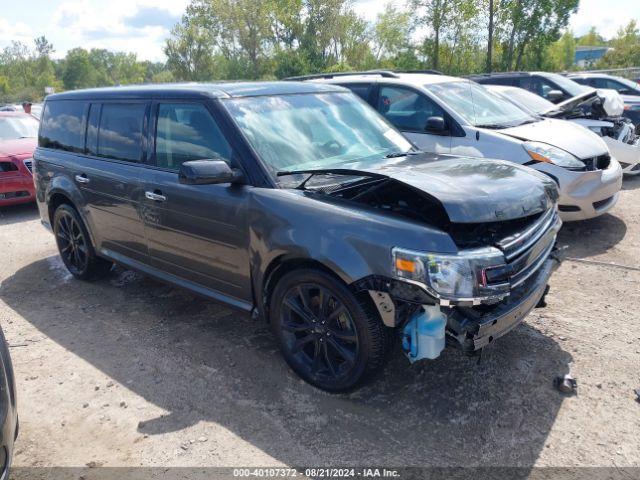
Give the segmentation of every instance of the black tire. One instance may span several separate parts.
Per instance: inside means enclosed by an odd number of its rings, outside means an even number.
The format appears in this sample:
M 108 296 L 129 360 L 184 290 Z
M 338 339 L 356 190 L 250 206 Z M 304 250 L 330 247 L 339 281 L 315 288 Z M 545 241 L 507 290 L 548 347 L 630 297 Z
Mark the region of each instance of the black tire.
M 360 301 L 343 283 L 325 272 L 314 269 L 301 269 L 285 274 L 276 285 L 270 303 L 270 321 L 282 353 L 289 366 L 305 381 L 321 389 L 331 392 L 344 392 L 352 390 L 369 380 L 385 366 L 388 330 L 373 307 L 364 301 Z
M 55 210 L 53 222 L 53 229 L 59 253 L 63 262 L 71 274 L 78 279 L 87 280 L 98 278 L 107 274 L 112 267 L 112 263 L 96 255 L 87 230 L 83 222 L 75 208 L 67 204 L 62 204 Z

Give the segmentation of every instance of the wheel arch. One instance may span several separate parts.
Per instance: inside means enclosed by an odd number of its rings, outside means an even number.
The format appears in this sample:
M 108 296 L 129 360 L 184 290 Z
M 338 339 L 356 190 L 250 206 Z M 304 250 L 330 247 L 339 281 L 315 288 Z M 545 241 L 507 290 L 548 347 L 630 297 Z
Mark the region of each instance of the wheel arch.
M 338 282 L 352 289 L 352 283 L 345 276 L 344 272 L 337 271 L 333 269 L 325 263 L 317 259 L 305 257 L 283 254 L 273 258 L 264 271 L 260 282 L 254 285 L 255 301 L 260 313 L 264 320 L 269 321 L 269 305 L 273 291 L 279 280 L 286 274 L 294 270 L 309 269 L 315 269 L 323 272 L 334 278 Z

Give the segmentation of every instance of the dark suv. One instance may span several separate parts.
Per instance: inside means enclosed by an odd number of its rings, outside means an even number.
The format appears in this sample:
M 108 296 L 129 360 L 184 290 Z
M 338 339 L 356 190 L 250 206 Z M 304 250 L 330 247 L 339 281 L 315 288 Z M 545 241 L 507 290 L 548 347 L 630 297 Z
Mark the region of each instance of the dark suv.
M 568 99 L 582 94 L 593 89 L 582 85 L 560 74 L 547 72 L 507 72 L 503 73 L 497 73 L 474 75 L 467 77 L 470 79 L 482 84 L 513 86 L 528 90 L 554 103 L 559 103 Z
M 398 334 L 411 361 L 439 356 L 446 339 L 471 354 L 516 326 L 544 296 L 549 276 L 557 263 L 553 254 L 559 222 L 556 205 L 557 191 L 552 181 L 526 168 L 511 163 L 422 154 L 362 100 L 340 86 L 290 82 L 126 87 L 68 92 L 47 97 L 34 162 L 37 200 L 43 223 L 52 227 L 62 259 L 71 273 L 81 280 L 107 273 L 113 261 L 269 320 L 286 361 L 304 380 L 329 391 L 349 390 L 381 368 L 394 331 Z

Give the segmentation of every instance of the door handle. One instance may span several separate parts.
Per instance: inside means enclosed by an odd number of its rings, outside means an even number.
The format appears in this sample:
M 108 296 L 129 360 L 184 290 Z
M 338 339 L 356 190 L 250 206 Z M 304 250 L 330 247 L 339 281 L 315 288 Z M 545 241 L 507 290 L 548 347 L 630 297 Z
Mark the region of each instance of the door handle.
M 90 181 L 85 174 L 80 174 L 82 175 L 76 175 L 75 178 L 76 182 L 83 184 L 88 184 Z
M 145 197 L 150 200 L 158 202 L 165 202 L 166 200 L 166 196 L 165 196 L 160 193 L 145 191 Z

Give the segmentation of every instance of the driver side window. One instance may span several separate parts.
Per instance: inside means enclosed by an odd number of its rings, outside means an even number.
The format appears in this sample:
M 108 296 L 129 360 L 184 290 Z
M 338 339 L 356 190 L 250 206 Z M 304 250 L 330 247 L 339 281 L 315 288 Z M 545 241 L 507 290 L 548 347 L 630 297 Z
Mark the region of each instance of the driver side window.
M 427 119 L 431 117 L 444 117 L 444 111 L 430 99 L 424 95 L 411 89 L 392 86 L 381 86 L 379 92 L 377 109 L 384 117 L 400 130 L 405 131 L 424 133 L 427 125 Z
M 193 160 L 212 159 L 223 160 L 230 164 L 232 155 L 231 148 L 214 120 L 208 111 L 202 104 L 160 104 L 158 108 L 158 118 L 156 138 L 156 165 L 165 168 L 177 171 L 182 163 Z

